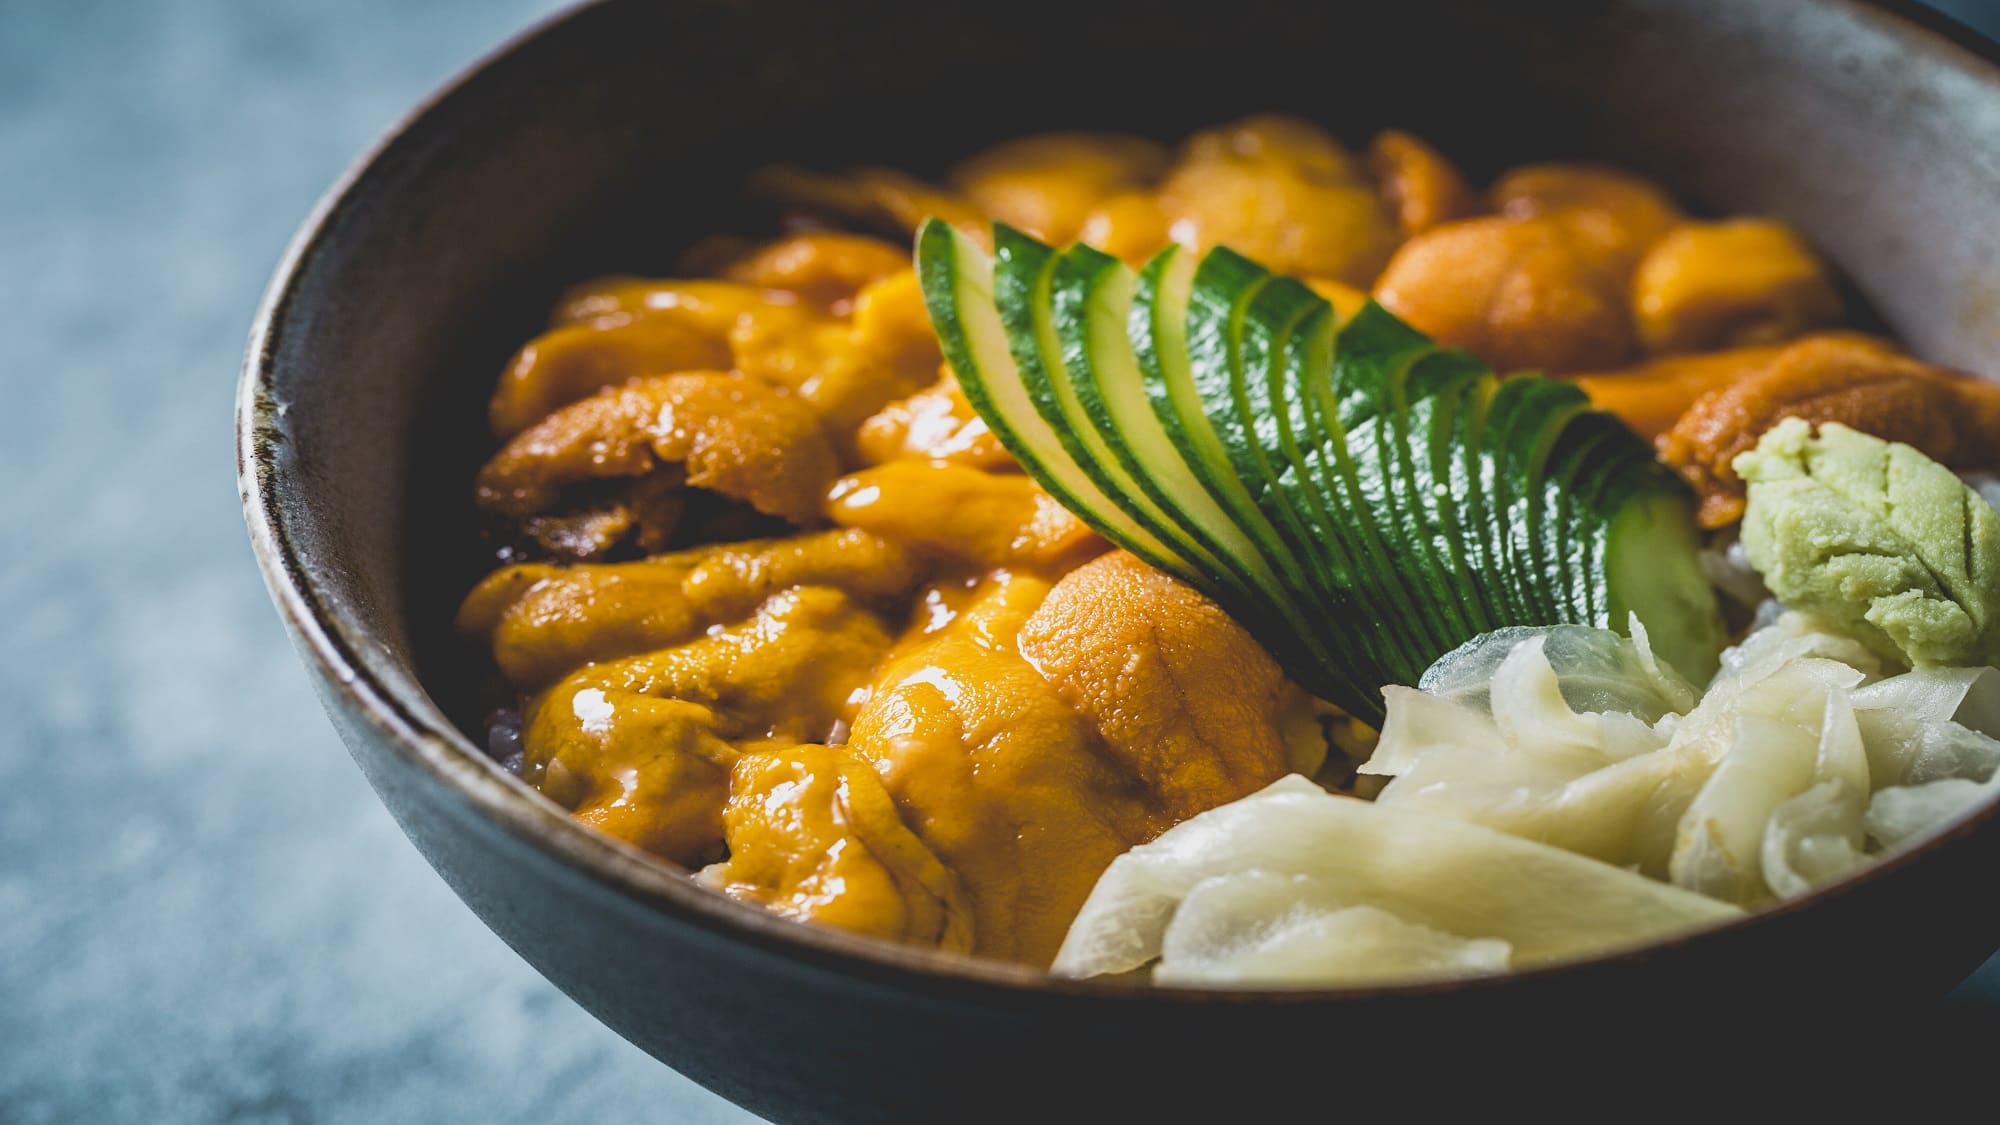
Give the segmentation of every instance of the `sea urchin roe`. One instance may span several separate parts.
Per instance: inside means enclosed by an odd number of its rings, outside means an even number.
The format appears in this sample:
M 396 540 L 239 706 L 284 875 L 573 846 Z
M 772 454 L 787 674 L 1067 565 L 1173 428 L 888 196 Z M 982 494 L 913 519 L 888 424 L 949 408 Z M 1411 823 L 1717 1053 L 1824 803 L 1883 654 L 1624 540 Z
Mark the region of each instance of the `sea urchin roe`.
M 942 624 L 917 628 L 885 663 L 852 730 L 852 750 L 876 764 L 912 829 L 956 872 L 978 916 L 977 951 L 1045 964 L 1089 885 L 1114 854 L 1195 813 L 1253 791 L 1285 772 L 1318 733 L 1313 707 L 1237 624 L 1191 589 L 1121 552 L 1086 565 L 1054 585 L 1026 576 L 999 574 L 980 584 Z
M 731 365 L 731 353 L 726 338 L 683 317 L 642 316 L 607 326 L 575 324 L 555 328 L 525 345 L 510 362 L 489 403 L 489 421 L 495 436 L 509 438 L 560 408 L 636 377 L 700 370 L 724 370 Z
M 1503 174 L 1488 192 L 1494 210 L 1509 220 L 1562 217 L 1576 238 L 1623 276 L 1629 274 L 1644 254 L 1683 218 L 1676 204 L 1659 186 L 1641 176 L 1598 165 L 1550 163 L 1519 166 Z
M 586 664 L 651 651 L 684 642 L 705 628 L 742 619 L 770 596 L 797 584 L 837 588 L 869 604 L 895 601 L 916 587 L 927 567 L 909 548 L 861 530 L 837 529 L 778 539 L 709 545 L 635 562 L 560 566 L 539 563 L 511 565 L 488 576 L 467 597 L 458 614 L 459 631 L 489 642 L 498 668 L 517 687 L 534 690 Z
M 978 952 L 1045 965 L 1096 875 L 1118 852 L 1152 833 L 1136 784 L 1100 752 L 1094 730 L 1015 649 L 1016 633 L 1050 587 L 1042 580 L 1015 575 L 994 585 L 942 628 L 910 638 L 878 669 L 850 733 L 849 749 L 876 768 L 913 832 L 958 875 L 974 908 Z
M 691 865 L 713 858 L 723 839 L 721 813 L 730 770 L 742 752 L 769 741 L 790 744 L 823 740 L 836 722 L 851 720 L 857 691 L 890 644 L 881 622 L 838 590 L 802 586 L 773 596 L 749 618 L 667 649 L 584 667 L 532 700 L 524 733 L 524 779 L 598 829 L 678 862 Z
M 1184 144 L 1179 159 L 1159 189 L 1158 201 L 1173 241 L 1202 249 L 1223 244 L 1277 272 L 1331 278 L 1356 286 L 1371 283 L 1399 240 L 1396 224 L 1354 160 L 1330 135 L 1305 121 L 1260 115 L 1196 134 Z
M 1137 267 L 1169 243 L 1168 221 L 1152 191 L 1129 191 L 1106 198 L 1084 219 L 1076 239 Z
M 1750 487 L 1741 538 L 1751 560 L 1778 599 L 1914 667 L 1988 665 L 2000 659 L 2000 515 L 1949 470 L 1907 445 L 1885 441 L 1831 422 L 1814 429 L 1801 418 L 1787 418 L 1765 434 L 1755 449 L 1736 458 L 1734 467 Z
M 1393 313 L 1441 343 L 1466 348 L 1501 371 L 1532 369 L 1558 373 L 1620 364 L 1633 351 L 1633 338 L 1624 279 L 1616 259 L 1602 251 L 1596 237 L 1561 214 L 1521 219 L 1487 217 L 1445 224 L 1412 238 L 1397 251 L 1375 285 L 1375 298 Z
M 1445 223 L 1470 216 L 1478 208 L 1472 190 L 1455 166 L 1439 152 L 1415 136 L 1398 130 L 1387 130 L 1375 136 L 1366 153 L 1368 167 L 1405 237 L 1413 236 Z
M 783 240 L 731 265 L 732 275 L 762 282 L 785 280 L 802 287 L 796 290 L 732 281 L 606 277 L 572 288 L 558 305 L 552 339 L 594 342 L 576 344 L 588 358 L 613 347 L 594 341 L 594 334 L 630 335 L 636 340 L 685 336 L 722 351 L 716 369 L 724 367 L 794 393 L 817 414 L 829 435 L 844 448 L 857 424 L 895 398 L 912 393 L 933 379 L 942 361 L 907 254 L 859 236 L 812 235 Z M 545 377 L 496 394 L 495 421 L 518 422 L 541 402 L 553 402 L 588 382 L 588 372 L 559 381 Z M 656 354 L 671 367 L 626 372 L 631 375 L 655 375 L 681 367 L 677 357 Z
M 893 461 L 840 478 L 826 494 L 826 515 L 836 525 L 859 528 L 983 568 L 1006 566 L 1062 570 L 1107 548 L 1105 542 L 1031 480 L 1021 475 L 987 473 L 964 465 L 938 462 Z
M 945 461 L 991 471 L 1005 471 L 1016 467 L 1013 460 L 965 398 L 955 379 L 947 370 L 936 384 L 890 404 L 861 424 L 855 441 L 861 458 L 868 465 L 900 460 Z
M 1689 481 L 1701 499 L 1699 518 L 1705 528 L 1723 527 L 1743 514 L 1744 486 L 1732 463 L 1783 417 L 1798 417 L 1813 423 L 1838 422 L 1914 448 L 1954 471 L 2000 466 L 2000 386 L 1936 368 L 1903 355 L 1886 342 L 1844 333 L 1809 337 L 1784 348 L 1767 366 L 1697 401 L 1659 442 L 1661 457 Z
M 838 747 L 799 744 L 747 753 L 735 763 L 723 819 L 729 859 L 701 871 L 702 880 L 726 893 L 797 919 L 958 952 L 970 952 L 974 944 L 972 912 L 957 878 L 901 820 L 894 801 L 871 765 Z
M 896 398 L 916 392 L 933 378 L 943 361 L 913 270 L 907 267 L 862 287 L 853 299 L 851 320 L 844 331 L 798 368 L 800 377 L 790 385 L 810 404 L 845 452 L 851 452 L 853 431 L 868 417 Z
M 606 390 L 556 412 L 514 438 L 479 473 L 476 495 L 482 508 L 521 519 L 554 508 L 564 488 L 592 480 L 642 477 L 670 465 L 679 466 L 687 484 L 744 502 L 760 512 L 800 524 L 816 522 L 820 495 L 837 470 L 837 461 L 813 413 L 797 399 L 742 375 L 707 372 L 650 377 Z
M 859 422 L 895 398 L 913 392 L 933 378 L 942 359 L 911 270 L 906 267 L 863 285 L 839 312 L 803 301 L 746 306 L 727 331 L 736 370 L 789 392 L 811 409 L 827 432 L 844 450 Z
M 721 272 L 728 280 L 767 289 L 786 290 L 817 304 L 831 307 L 852 299 L 863 287 L 908 269 L 910 257 L 907 250 L 877 238 L 834 231 L 815 231 L 785 238 L 758 248 L 731 261 Z
M 1077 237 L 1088 217 L 1107 197 L 1148 186 L 1161 175 L 1168 163 L 1165 148 L 1145 138 L 1114 134 L 1054 133 L 1024 137 L 987 148 L 953 168 L 948 180 L 976 207 L 998 221 L 1005 222 L 1046 241 L 1065 242 Z
M 551 318 L 553 327 L 572 325 L 614 326 L 646 315 L 680 320 L 706 333 L 726 338 L 743 323 L 778 310 L 794 308 L 802 302 L 796 294 L 736 282 L 708 279 L 658 279 L 619 275 L 595 278 L 572 287 L 562 295 Z
M 1732 349 L 1691 355 L 1662 356 L 1618 370 L 1580 374 L 1568 377 L 1586 392 L 1595 407 L 1612 412 L 1644 437 L 1654 438 L 1672 428 L 1695 402 L 1712 391 L 1722 390 L 1765 369 L 1782 350 L 1777 346 Z
M 1766 219 L 1739 219 L 1721 222 L 1680 224 L 1652 246 L 1638 266 L 1633 282 L 1633 310 L 1641 344 L 1653 352 L 1684 352 L 1720 346 L 1775 343 L 1839 320 L 1843 305 L 1822 262 L 1786 224 Z
M 1182 582 L 1121 551 L 1099 557 L 1065 576 L 1021 630 L 1020 651 L 1079 713 L 1092 720 L 1107 748 L 1147 786 L 1156 810 L 1168 824 L 1262 787 L 1289 771 L 1314 773 L 1325 753 L 1313 705 L 1255 640 L 1217 605 Z

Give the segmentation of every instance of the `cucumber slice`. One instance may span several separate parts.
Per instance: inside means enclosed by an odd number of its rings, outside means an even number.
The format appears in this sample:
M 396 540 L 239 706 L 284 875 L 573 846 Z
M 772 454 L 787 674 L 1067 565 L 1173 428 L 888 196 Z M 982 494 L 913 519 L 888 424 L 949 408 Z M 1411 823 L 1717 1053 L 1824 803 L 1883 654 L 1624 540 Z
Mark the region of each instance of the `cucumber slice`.
M 1541 479 L 1549 450 L 1568 423 L 1589 408 L 1587 400 L 1575 385 L 1538 378 L 1515 377 L 1501 382 L 1490 406 L 1482 456 L 1490 462 L 1491 489 L 1487 496 L 1493 519 L 1488 528 L 1498 566 L 1509 578 L 1500 591 L 1512 623 L 1561 621 L 1552 588 L 1560 581 L 1548 568 L 1540 518 L 1543 501 Z
M 1357 564 L 1335 515 L 1316 486 L 1301 441 L 1308 428 L 1301 397 L 1292 392 L 1295 365 L 1329 353 L 1334 311 L 1311 290 L 1288 278 L 1276 278 L 1241 310 L 1233 334 L 1232 380 L 1239 412 L 1251 420 L 1251 456 L 1272 504 L 1287 514 L 1292 534 L 1303 537 L 1306 553 L 1320 579 L 1320 610 L 1331 620 L 1350 619 L 1364 610 L 1369 589 L 1366 570 Z M 1356 636 L 1330 632 L 1326 642 L 1349 664 L 1377 664 L 1372 646 Z
M 1274 481 L 1265 464 L 1262 446 L 1255 432 L 1258 419 L 1248 412 L 1240 381 L 1242 319 L 1252 301 L 1274 281 L 1273 276 L 1248 260 L 1221 248 L 1202 258 L 1192 281 L 1185 317 L 1185 334 L 1190 378 L 1201 405 L 1202 418 L 1210 423 L 1230 471 L 1260 511 Z
M 1653 651 L 1695 684 L 1707 683 L 1719 667 L 1719 654 L 1726 640 L 1714 592 L 1700 570 L 1691 502 L 1681 489 L 1633 486 L 1603 527 L 1602 572 L 1612 626 L 1622 631 L 1633 614 L 1645 625 Z M 1652 473 L 1660 485 L 1680 483 Z
M 1176 573 L 1186 569 L 1172 551 L 1109 498 L 1064 450 L 1052 427 L 1038 412 L 1009 346 L 1008 336 L 995 300 L 995 266 L 980 247 L 948 224 L 931 222 L 919 232 L 918 255 L 933 264 L 919 278 L 925 302 L 945 354 L 967 398 L 1011 455 L 1062 504 L 1113 540 L 1150 563 Z
M 1241 531 L 1218 510 L 1210 520 L 1184 522 L 1143 483 L 1182 474 L 1197 494 L 1204 491 L 1161 430 L 1153 459 L 1142 462 L 1114 450 L 1112 436 L 1126 442 L 1128 431 L 1097 424 L 1111 413 L 1098 370 L 1123 372 L 1123 383 L 1144 422 L 1159 423 L 1148 408 L 1125 326 L 1134 275 L 1120 262 L 1124 285 L 1091 284 L 1115 278 L 1087 257 L 1058 254 L 1017 230 L 996 223 L 995 298 L 1014 360 L 1033 404 L 1062 447 L 1106 496 L 1116 499 L 1141 527 L 1178 552 L 1177 564 L 1163 568 L 1212 591 L 1224 605 L 1250 621 L 1281 619 L 1292 612 L 1283 588 L 1266 567 L 1238 567 L 1234 558 L 1260 558 L 1246 542 L 1235 556 L 1210 545 L 1210 526 L 1243 543 Z M 1277 651 L 1301 652 L 1307 666 L 1329 668 L 1345 666 L 1322 647 L 1282 634 L 1259 638 Z M 1361 688 L 1342 679 L 1325 685 L 1328 691 L 1351 695 Z
M 1634 487 L 1645 487 L 1656 463 L 1650 452 L 1626 440 L 1626 429 L 1617 419 L 1593 411 L 1578 418 L 1565 432 L 1549 469 L 1548 491 L 1559 500 L 1555 518 L 1565 535 L 1559 544 L 1567 564 L 1566 580 L 1578 620 L 1624 631 L 1628 622 L 1612 618 L 1605 583 L 1596 577 L 1602 574 L 1605 526 L 1596 513 L 1616 510 Z
M 1498 628 L 1512 619 L 1505 615 L 1501 591 L 1506 577 L 1499 569 L 1490 539 L 1482 531 L 1494 521 L 1488 498 L 1491 487 L 1486 477 L 1486 459 L 1481 456 L 1492 400 L 1498 389 L 1498 380 L 1489 372 L 1467 388 L 1459 407 L 1452 432 L 1456 439 L 1447 451 L 1452 495 L 1457 499 L 1458 545 L 1478 595 L 1486 629 Z
M 1374 521 L 1349 470 L 1343 468 L 1341 451 L 1348 449 L 1349 435 L 1326 431 L 1321 408 L 1331 400 L 1333 347 L 1340 327 L 1333 309 L 1325 307 L 1307 318 L 1288 346 L 1282 380 L 1284 404 L 1274 409 L 1281 420 L 1281 443 L 1296 465 L 1296 476 L 1303 486 L 1296 491 L 1324 525 L 1335 529 L 1354 602 L 1385 620 L 1368 635 L 1369 661 L 1378 668 L 1419 672 L 1434 658 L 1432 643 L 1411 635 L 1408 625 L 1418 619 L 1423 608 L 1393 568 L 1382 565 L 1386 554 L 1372 538 L 1355 530 L 1368 528 Z
M 1307 577 L 1302 563 L 1253 500 L 1243 480 L 1233 470 L 1228 454 L 1206 411 L 1206 403 L 1194 379 L 1189 348 L 1189 311 L 1198 260 L 1180 247 L 1168 247 L 1140 272 L 1128 327 L 1143 383 L 1161 425 L 1205 490 L 1253 542 L 1288 591 L 1307 588 Z
M 1058 334 L 1054 283 L 1060 256 L 1047 246 L 1004 224 L 995 224 L 994 292 L 1009 349 L 1031 403 L 1067 456 L 1098 489 L 1159 544 L 1172 563 L 1164 568 L 1188 580 L 1219 579 L 1227 572 L 1205 548 L 1189 539 L 1147 498 L 1106 447 L 1077 400 L 1065 351 Z
M 1600 562 L 1602 539 L 1594 522 L 1586 519 L 1600 499 L 1601 484 L 1625 471 L 1630 454 L 1614 427 L 1601 424 L 1602 415 L 1586 414 L 1566 429 L 1551 457 L 1544 481 L 1544 504 L 1551 514 L 1557 570 L 1561 576 L 1560 603 L 1569 619 L 1602 627 L 1612 627 L 1601 584 L 1588 580 Z
M 1305 425 L 1301 405 L 1290 392 L 1294 360 L 1312 352 L 1314 337 L 1331 319 L 1331 312 L 1318 296 L 1293 280 L 1280 277 L 1264 288 L 1243 311 L 1235 345 L 1234 388 L 1239 410 L 1251 419 L 1252 455 L 1268 496 L 1283 496 L 1294 534 L 1305 539 L 1308 552 L 1330 586 L 1341 591 L 1355 587 L 1357 575 L 1330 510 L 1309 482 L 1298 439 Z
M 1409 593 L 1403 596 L 1433 612 L 1412 614 L 1413 624 L 1421 625 L 1419 658 L 1455 636 L 1470 635 L 1453 597 L 1439 585 L 1449 578 L 1430 551 L 1429 526 L 1437 521 L 1433 512 L 1434 500 L 1416 477 L 1409 436 L 1411 401 L 1408 383 L 1432 350 L 1428 347 L 1399 355 L 1385 368 L 1367 413 L 1349 433 L 1349 446 L 1358 471 L 1372 473 L 1380 483 L 1380 502 L 1373 522 Z
M 1321 575 L 1319 611 L 1332 616 L 1347 613 L 1355 574 L 1331 519 L 1322 519 L 1314 503 L 1287 494 L 1286 471 L 1289 467 L 1277 435 L 1285 408 L 1280 401 L 1290 336 L 1303 318 L 1326 307 L 1322 299 L 1298 283 L 1264 274 L 1263 283 L 1240 286 L 1243 296 L 1235 302 L 1221 331 L 1227 350 L 1219 366 L 1227 372 L 1226 395 L 1210 415 L 1254 503 L 1269 516 L 1287 543 Z M 1207 258 L 1195 281 L 1196 299 L 1190 307 L 1191 355 L 1201 308 L 1219 306 L 1220 301 L 1201 301 L 1204 284 L 1264 271 L 1247 260 L 1221 249 Z
M 1356 543 L 1358 567 L 1369 576 L 1373 603 L 1390 614 L 1379 630 L 1385 666 L 1397 672 L 1395 682 L 1409 682 L 1448 648 L 1440 648 L 1452 631 L 1431 628 L 1430 616 L 1417 607 L 1433 605 L 1437 599 L 1423 595 L 1421 579 L 1411 574 L 1411 548 L 1401 541 L 1397 499 L 1390 490 L 1397 487 L 1395 436 L 1384 433 L 1385 414 L 1397 408 L 1386 383 L 1405 375 L 1409 365 L 1431 348 L 1430 342 L 1371 302 L 1342 328 L 1335 342 L 1332 368 L 1324 377 L 1303 372 L 1318 408 L 1310 413 L 1325 451 L 1323 485 Z
M 1070 387 L 1086 419 L 1124 474 L 1165 518 L 1219 563 L 1221 574 L 1273 600 L 1281 596 L 1282 586 L 1254 543 L 1212 498 L 1183 458 L 1153 410 L 1126 330 L 1139 277 L 1122 262 L 1081 244 L 1064 253 L 1053 288 L 1059 310 L 1055 322 Z
M 1373 303 L 1345 324 L 1310 290 L 1227 251 L 1166 250 L 1138 273 L 1088 247 L 1058 253 L 1016 230 L 996 228 L 997 265 L 951 228 L 933 222 L 919 234 L 918 265 L 934 324 L 969 399 L 1030 474 L 1104 535 L 1208 592 L 1256 633 L 1298 683 L 1370 723 L 1382 719 L 1381 685 L 1414 682 L 1439 655 L 1492 628 L 1569 622 L 1623 628 L 1630 613 L 1646 623 L 1661 657 L 1697 680 L 1712 671 L 1722 638 L 1713 593 L 1700 576 L 1687 490 L 1620 421 L 1592 410 L 1575 386 L 1529 375 L 1502 381 L 1469 354 L 1438 347 Z
M 1345 590 L 1359 590 L 1365 575 L 1343 541 L 1339 512 L 1316 484 L 1318 441 L 1309 418 L 1307 397 L 1299 391 L 1304 371 L 1327 371 L 1338 320 L 1337 312 L 1323 303 L 1307 304 L 1288 332 L 1278 322 L 1291 318 L 1274 295 L 1265 308 L 1252 313 L 1265 318 L 1250 346 L 1254 352 L 1268 352 L 1269 369 L 1262 380 L 1252 380 L 1251 408 L 1267 419 L 1278 465 L 1279 487 L 1297 508 L 1313 534 L 1322 538 L 1326 580 Z M 1287 291 L 1297 284 L 1285 278 L 1283 285 Z
M 1455 635 L 1477 635 L 1495 628 L 1465 546 L 1465 529 L 1460 517 L 1461 494 L 1456 490 L 1457 463 L 1453 438 L 1470 397 L 1488 371 L 1467 353 L 1442 349 L 1425 354 L 1412 367 L 1404 391 L 1406 420 L 1400 428 L 1399 447 L 1413 486 L 1406 500 L 1407 507 L 1424 515 L 1409 528 L 1424 550 L 1434 594 L 1448 612 Z

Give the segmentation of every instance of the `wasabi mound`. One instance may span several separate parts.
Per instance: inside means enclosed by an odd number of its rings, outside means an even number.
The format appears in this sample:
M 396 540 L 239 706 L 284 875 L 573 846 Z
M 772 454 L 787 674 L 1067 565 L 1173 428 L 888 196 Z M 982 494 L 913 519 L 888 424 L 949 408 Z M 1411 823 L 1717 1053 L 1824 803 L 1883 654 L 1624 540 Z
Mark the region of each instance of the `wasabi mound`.
M 1808 422 L 1791 417 L 1765 434 L 1755 449 L 1739 456 L 1733 466 L 1750 487 L 1741 537 L 1751 561 L 1779 600 L 1915 668 L 1990 665 L 2000 658 L 2000 515 L 1953 473 L 1916 450 L 1828 422 L 1815 437 Z

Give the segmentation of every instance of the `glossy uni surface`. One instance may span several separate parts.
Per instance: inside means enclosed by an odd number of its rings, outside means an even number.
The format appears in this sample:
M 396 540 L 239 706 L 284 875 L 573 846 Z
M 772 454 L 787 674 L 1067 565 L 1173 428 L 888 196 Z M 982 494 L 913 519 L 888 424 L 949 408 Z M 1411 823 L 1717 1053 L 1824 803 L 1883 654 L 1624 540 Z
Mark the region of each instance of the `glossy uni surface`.
M 257 324 L 238 408 L 241 478 L 252 537 L 275 596 L 356 759 L 417 846 L 485 921 L 583 1006 L 677 1069 L 778 1120 L 1005 1119 L 1094 1108 L 1122 1120 L 1224 1100 L 1239 1110 L 1323 1091 L 1369 1043 L 1424 1042 L 1425 1054 L 1506 1067 L 1532 1045 L 1500 1046 L 1525 1018 L 1579 1050 L 1616 1019 L 1622 1044 L 1679 1027 L 1749 1006 L 1804 1027 L 1829 1012 L 1936 998 L 2000 943 L 2000 903 L 1973 892 L 2000 868 L 2000 814 L 1990 808 L 1941 839 L 1820 895 L 1724 929 L 1619 957 L 1475 982 L 1353 992 L 1229 993 L 1053 981 L 1036 972 L 800 926 L 710 893 L 643 855 L 591 833 L 492 764 L 456 726 L 479 696 L 450 614 L 483 567 L 464 500 L 487 444 L 476 422 L 494 370 L 564 285 L 599 273 L 656 269 L 700 235 L 756 221 L 738 191 L 749 170 L 775 159 L 830 166 L 881 163 L 928 173 L 994 139 L 1049 128 L 1118 128 L 1167 136 L 1264 107 L 1310 116 L 1350 139 L 1393 124 L 1436 140 L 1481 179 L 1503 164 L 1556 156 L 1605 158 L 1656 176 L 1697 206 L 1785 217 L 1821 246 L 1918 356 L 1981 371 L 2000 364 L 2000 67 L 1895 11 L 1848 3 L 1420 3 L 1335 10 L 1250 0 L 1221 21 L 1159 20 L 1156 7 L 1123 3 L 995 8 L 616 1 L 583 8 L 517 41 L 417 113 L 335 189 L 288 255 Z M 1368 1064 L 1378 1079 L 1418 1069 L 1400 1049 Z

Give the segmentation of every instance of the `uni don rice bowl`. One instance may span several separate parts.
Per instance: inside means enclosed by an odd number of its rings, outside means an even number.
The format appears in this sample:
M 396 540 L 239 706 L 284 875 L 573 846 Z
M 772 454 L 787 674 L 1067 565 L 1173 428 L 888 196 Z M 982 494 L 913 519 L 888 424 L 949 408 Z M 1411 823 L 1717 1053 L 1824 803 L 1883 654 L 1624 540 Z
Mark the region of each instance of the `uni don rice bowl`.
M 1053 133 L 992 146 L 932 182 L 890 169 L 765 168 L 749 186 L 778 207 L 779 226 L 700 241 L 670 278 L 603 277 L 574 286 L 498 375 L 485 420 L 495 440 L 473 492 L 493 561 L 456 618 L 493 664 L 489 751 L 549 801 L 722 894 L 807 924 L 1090 977 L 1202 986 L 1325 987 L 1497 974 L 1654 942 L 1808 895 L 1952 824 L 2000 788 L 2000 518 L 1989 473 L 2000 456 L 2000 389 L 1848 327 L 1857 302 L 1799 231 L 1766 216 L 1693 214 L 1657 183 L 1614 166 L 1534 162 L 1477 185 L 1423 138 L 1390 130 L 1354 151 L 1305 121 L 1261 115 L 1202 130 L 1171 146 L 1125 135 Z

